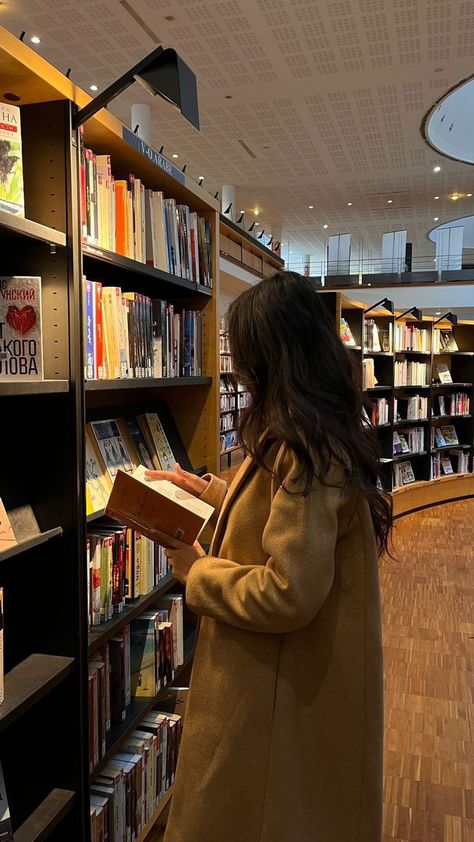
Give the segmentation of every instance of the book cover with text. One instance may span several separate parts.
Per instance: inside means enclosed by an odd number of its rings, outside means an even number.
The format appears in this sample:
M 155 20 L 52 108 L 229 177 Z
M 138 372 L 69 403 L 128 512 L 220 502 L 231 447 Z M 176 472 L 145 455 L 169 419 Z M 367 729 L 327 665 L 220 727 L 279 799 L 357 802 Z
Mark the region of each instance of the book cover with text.
M 24 213 L 24 194 L 23 173 L 21 127 L 20 108 L 10 104 L 0 102 L 0 211 L 5 211 L 23 217 Z
M 41 278 L 30 276 L 14 276 L 12 277 L 0 277 L 0 381 L 19 381 L 43 379 L 42 330 L 41 295 Z

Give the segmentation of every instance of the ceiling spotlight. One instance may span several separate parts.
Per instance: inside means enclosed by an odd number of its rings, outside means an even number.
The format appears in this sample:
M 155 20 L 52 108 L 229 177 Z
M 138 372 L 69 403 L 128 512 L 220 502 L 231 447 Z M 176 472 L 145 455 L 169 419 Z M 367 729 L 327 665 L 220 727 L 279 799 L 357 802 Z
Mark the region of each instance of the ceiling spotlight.
M 259 222 L 255 222 L 255 225 L 258 226 L 261 224 Z
M 439 200 L 440 197 L 437 195 L 435 197 L 434 195 L 434 200 Z
M 176 159 L 179 157 L 177 153 L 173 153 L 172 156 L 175 160 Z
M 438 165 L 433 168 L 433 172 L 437 173 L 441 171 L 441 167 Z
M 204 180 L 204 176 L 199 176 L 199 180 L 198 182 L 199 186 L 201 186 Z
M 436 223 L 439 219 L 439 217 L 435 217 L 433 218 Z
M 32 36 L 30 40 L 32 44 L 37 44 L 41 43 L 41 39 L 37 36 Z
M 309 205 L 308 207 L 309 209 L 313 209 L 315 207 L 313 205 Z
M 257 216 L 259 215 L 259 210 L 257 207 L 254 211 L 254 215 Z
M 328 224 L 324 224 L 323 227 L 325 229 L 329 228 L 328 227 Z
M 352 202 L 348 202 L 347 204 L 349 207 L 352 206 L 353 203 Z
M 92 91 L 96 91 L 98 90 L 98 86 L 96 84 L 92 84 L 89 89 Z
M 437 311 L 436 310 L 435 315 L 439 316 L 441 315 L 441 311 Z
M 470 193 L 465 194 L 468 196 L 466 197 L 472 197 L 472 195 L 474 194 Z
M 388 205 L 389 204 L 393 203 L 393 201 L 394 200 L 390 199 L 388 200 L 387 201 Z
M 450 199 L 454 201 L 458 200 L 460 198 L 459 194 L 455 193 L 453 193 L 452 195 L 451 193 Z
M 245 210 L 240 210 L 240 213 L 245 213 Z

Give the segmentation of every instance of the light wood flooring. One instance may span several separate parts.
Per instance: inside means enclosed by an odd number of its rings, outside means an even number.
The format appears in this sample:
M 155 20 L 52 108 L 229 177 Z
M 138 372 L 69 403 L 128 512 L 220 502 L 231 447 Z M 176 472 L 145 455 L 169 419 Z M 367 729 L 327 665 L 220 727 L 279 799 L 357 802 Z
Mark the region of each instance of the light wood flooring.
M 474 501 L 463 501 L 436 507 L 406 516 L 396 522 L 394 541 L 397 558 L 384 560 L 381 565 L 381 586 L 383 610 L 385 673 L 385 761 L 383 842 L 474 842 Z M 152 842 L 159 842 L 163 836 L 156 834 Z M 223 472 L 229 480 L 232 470 Z

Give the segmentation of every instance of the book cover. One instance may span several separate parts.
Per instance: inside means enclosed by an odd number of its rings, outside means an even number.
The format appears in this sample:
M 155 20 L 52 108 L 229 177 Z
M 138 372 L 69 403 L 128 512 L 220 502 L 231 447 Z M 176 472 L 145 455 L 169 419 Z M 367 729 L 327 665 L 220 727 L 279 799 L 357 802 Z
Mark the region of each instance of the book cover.
M 415 477 L 412 468 L 411 464 L 408 460 L 407 462 L 402 462 L 399 466 L 403 485 L 415 482 Z
M 441 348 L 446 351 L 453 352 L 458 351 L 459 349 L 452 330 L 450 329 L 440 329 L 439 335 Z
M 86 511 L 87 515 L 93 514 L 106 508 L 111 488 L 111 482 L 104 463 L 97 449 L 88 425 L 87 424 L 86 429 L 85 443 L 86 447 L 85 458 L 86 494 Z
M 393 453 L 396 454 L 402 453 L 403 451 L 402 443 L 401 443 L 399 435 L 396 430 L 393 433 Z
M 443 383 L 452 383 L 452 378 L 451 373 L 446 363 L 438 363 L 436 365 L 439 381 Z
M 1 498 L 0 499 L 0 553 L 16 545 L 17 541 L 9 518 Z
M 446 445 L 454 445 L 459 444 L 457 433 L 455 428 L 453 425 L 441 426 L 441 432 L 444 439 Z
M 445 440 L 441 429 L 439 428 L 435 428 L 434 433 L 435 442 L 437 447 L 442 447 L 446 446 L 447 442 Z
M 410 451 L 410 448 L 406 439 L 405 435 L 401 434 L 400 433 L 399 438 L 403 453 L 406 453 Z
M 128 430 L 136 451 L 139 458 L 139 463 L 143 465 L 150 470 L 154 470 L 154 465 L 152 457 L 144 436 L 137 419 L 131 416 L 128 416 L 124 419 L 127 426 Z
M 348 322 L 345 318 L 341 317 L 340 322 L 340 336 L 343 343 L 349 347 L 355 347 L 356 343 Z
M 0 102 L 0 210 L 24 217 L 24 195 L 23 172 L 21 126 L 20 108 L 10 104 Z
M 145 468 L 141 465 L 132 475 L 119 471 L 116 476 L 113 487 L 106 510 L 107 514 L 139 532 L 152 540 L 156 540 L 156 529 L 192 545 L 200 532 L 204 527 L 213 511 L 212 507 L 177 487 L 167 481 L 150 481 L 145 476 Z
M 451 461 L 449 457 L 443 457 L 441 460 L 441 466 L 445 475 L 452 474 L 454 473 L 453 468 Z
M 12 277 L 0 277 L 0 381 L 25 380 L 38 380 L 43 378 L 42 338 L 41 277 L 27 276 L 14 276 Z
M 145 418 L 149 428 L 160 464 L 163 470 L 173 471 L 176 467 L 176 461 L 162 424 L 157 413 L 145 413 Z
M 132 621 L 130 625 L 130 653 L 131 675 L 131 693 L 133 697 L 155 697 L 159 690 L 157 663 L 157 644 L 154 617 L 140 617 Z
M 91 426 L 101 454 L 110 477 L 114 479 L 119 469 L 129 472 L 133 472 L 133 464 L 115 420 L 114 419 L 101 421 L 91 422 Z

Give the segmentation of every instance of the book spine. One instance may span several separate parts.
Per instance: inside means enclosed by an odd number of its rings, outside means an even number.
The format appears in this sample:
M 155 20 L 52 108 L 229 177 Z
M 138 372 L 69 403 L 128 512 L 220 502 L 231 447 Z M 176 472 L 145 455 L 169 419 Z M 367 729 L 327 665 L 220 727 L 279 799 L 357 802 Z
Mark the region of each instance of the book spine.
M 93 289 L 91 281 L 85 280 L 86 292 L 86 309 L 85 313 L 86 323 L 86 379 L 91 381 L 94 377 L 95 362 L 94 353 L 94 343 L 93 339 L 94 335 L 93 308 Z

